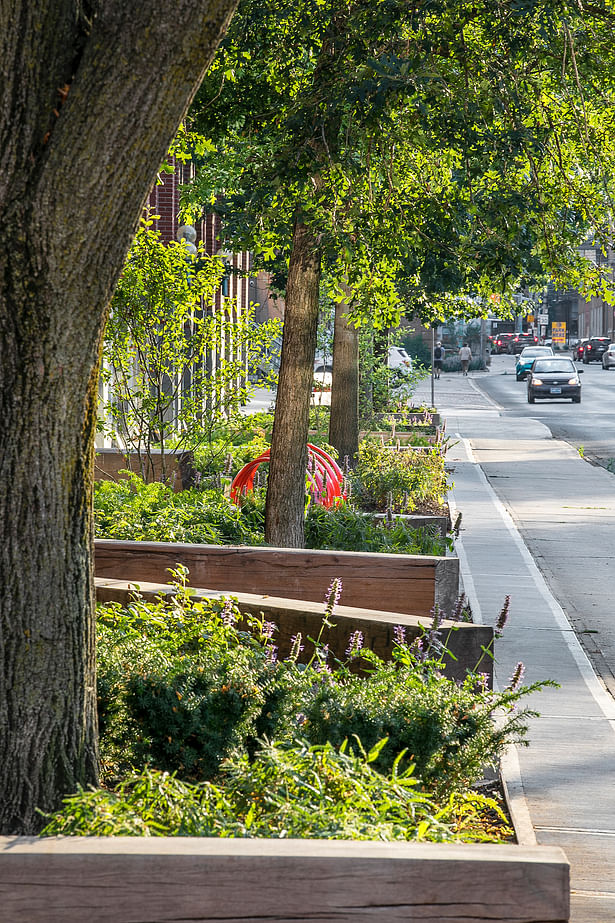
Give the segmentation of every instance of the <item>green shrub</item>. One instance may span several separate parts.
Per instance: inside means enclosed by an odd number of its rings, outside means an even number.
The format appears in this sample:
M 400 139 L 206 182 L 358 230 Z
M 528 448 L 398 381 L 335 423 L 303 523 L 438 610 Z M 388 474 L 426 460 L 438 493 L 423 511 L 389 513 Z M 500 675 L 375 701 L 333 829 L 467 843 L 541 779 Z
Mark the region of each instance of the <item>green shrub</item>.
M 432 359 L 431 348 L 420 333 L 416 334 L 407 334 L 401 337 L 401 344 L 414 361 L 425 368 L 430 368 Z
M 445 372 L 461 372 L 462 367 L 461 364 L 461 360 L 456 356 L 444 359 L 442 369 Z M 469 371 L 485 370 L 486 366 L 485 361 L 479 358 L 472 358 L 468 367 Z
M 243 466 L 265 452 L 269 447 L 268 438 L 263 434 L 257 434 L 241 444 L 232 444 L 225 440 L 218 440 L 204 443 L 193 449 L 194 466 L 201 479 L 199 486 L 214 485 L 216 475 L 226 477 L 229 481 L 236 476 Z
M 401 513 L 410 513 L 420 504 L 442 505 L 447 487 L 447 481 L 443 455 L 437 446 L 431 450 L 418 452 L 385 446 L 374 442 L 364 441 L 360 445 L 357 465 L 351 475 L 352 497 L 355 503 L 363 509 L 383 512 L 387 509 Z
M 363 651 L 356 635 L 349 645 L 349 664 L 328 664 L 325 618 L 320 638 L 308 644 L 307 663 L 298 664 L 299 639 L 289 659 L 278 662 L 272 637 L 273 626 L 248 616 L 239 626 L 237 610 L 228 601 L 194 602 L 182 586 L 185 570 L 179 569 L 179 594 L 171 601 L 146 604 L 137 600 L 127 611 L 115 604 L 102 608 L 99 617 L 99 669 L 98 690 L 103 766 L 111 779 L 143 766 L 169 771 L 192 781 L 215 780 L 225 758 L 253 758 L 263 736 L 291 745 L 298 732 L 311 744 L 339 746 L 358 737 L 369 750 L 386 736 L 390 743 L 376 756 L 375 769 L 388 774 L 404 750 L 406 763 L 416 763 L 417 776 L 426 787 L 440 794 L 464 789 L 479 778 L 484 765 L 495 762 L 508 741 L 523 739 L 528 711 L 512 710 L 523 693 L 515 688 L 495 695 L 482 687 L 480 677 L 472 673 L 462 685 L 442 675 L 442 641 L 434 624 L 422 643 L 409 646 L 398 636 L 392 662 L 384 662 L 369 651 Z M 360 658 L 369 671 L 357 676 L 348 667 Z M 491 720 L 496 710 L 504 710 L 508 716 L 496 726 Z
M 400 773 L 396 766 L 386 778 L 370 766 L 375 753 L 355 755 L 344 748 L 310 747 L 298 740 L 288 747 L 265 743 L 254 760 L 236 759 L 225 764 L 219 783 L 185 783 L 171 775 L 148 770 L 130 776 L 113 791 L 102 789 L 80 792 L 63 800 L 63 808 L 48 822 L 42 836 L 74 835 L 103 836 L 196 836 L 431 841 L 486 839 L 480 824 L 484 812 L 501 812 L 494 801 L 474 794 L 450 800 L 441 808 L 418 790 L 411 768 Z
M 301 730 L 308 740 L 320 743 L 327 741 L 337 747 L 346 739 L 356 735 L 366 748 L 371 748 L 385 735 L 390 742 L 375 762 L 375 767 L 385 772 L 390 770 L 392 758 L 405 751 L 404 765 L 412 763 L 425 788 L 440 798 L 452 790 L 465 790 L 479 778 L 485 764 L 496 762 L 502 744 L 492 720 L 493 709 L 489 700 L 476 696 L 475 677 L 460 685 L 429 670 L 405 669 L 394 663 L 377 663 L 368 683 L 361 676 L 351 675 L 342 683 L 334 681 L 321 683 L 311 701 L 304 704 L 305 721 Z M 510 723 L 503 736 L 508 737 L 512 729 Z
M 233 625 L 240 615 L 228 602 L 194 603 L 181 591 L 173 602 L 144 603 L 136 600 L 127 611 L 114 604 L 100 609 L 98 629 L 98 703 L 102 760 L 112 774 L 122 773 L 133 767 L 148 765 L 195 779 L 212 778 L 230 752 L 252 752 L 256 738 L 270 731 L 268 716 L 279 693 L 272 679 L 271 648 L 254 632 L 237 632 Z M 252 627 L 258 627 L 258 620 L 251 620 Z
M 305 529 L 306 547 L 317 549 L 331 549 L 386 553 L 443 555 L 445 551 L 445 543 L 436 529 L 425 528 L 413 529 L 404 520 L 394 517 L 384 520 L 376 520 L 353 508 L 347 503 L 343 502 L 330 510 L 318 505 L 311 505 L 306 516 Z
M 147 484 L 135 474 L 126 480 L 97 482 L 95 486 L 95 517 L 97 537 L 142 541 L 184 542 L 201 544 L 237 544 L 256 545 L 264 543 L 264 491 L 259 489 L 245 497 L 238 508 L 218 490 L 203 490 L 193 489 L 177 492 L 160 483 Z M 442 554 L 442 544 L 437 535 L 429 530 L 414 530 L 402 521 L 376 522 L 355 510 L 346 502 L 327 510 L 311 503 L 306 516 L 306 545 L 313 549 L 332 548 L 340 550 L 422 554 Z
M 263 540 L 264 520 L 264 498 L 257 491 L 239 507 L 234 505 L 218 490 L 201 491 L 194 489 L 177 492 L 160 483 L 147 484 L 134 473 L 127 480 L 95 482 L 94 499 L 96 531 L 98 537 L 119 539 L 216 544 L 261 544 Z
M 518 707 L 520 698 L 543 684 L 520 689 L 520 670 L 509 688 L 498 694 L 486 689 L 478 673 L 460 684 L 442 676 L 443 640 L 438 633 L 439 616 L 421 640 L 408 646 L 398 628 L 392 662 L 385 662 L 362 647 L 356 632 L 349 646 L 349 662 L 329 666 L 324 636 L 310 645 L 305 665 L 298 664 L 299 637 L 288 660 L 276 660 L 271 624 L 249 617 L 242 622 L 232 601 L 194 602 L 185 586 L 186 569 L 177 568 L 175 598 L 151 604 L 137 599 L 126 609 L 114 604 L 102 608 L 99 615 L 99 709 L 104 777 L 115 789 L 80 792 L 65 799 L 64 807 L 47 825 L 44 834 L 119 835 L 273 836 L 367 839 L 484 839 L 483 813 L 498 806 L 469 790 L 486 765 L 495 761 L 510 741 L 525 741 L 529 711 Z M 367 670 L 357 676 L 349 667 L 361 657 Z M 333 616 L 332 586 L 322 631 Z

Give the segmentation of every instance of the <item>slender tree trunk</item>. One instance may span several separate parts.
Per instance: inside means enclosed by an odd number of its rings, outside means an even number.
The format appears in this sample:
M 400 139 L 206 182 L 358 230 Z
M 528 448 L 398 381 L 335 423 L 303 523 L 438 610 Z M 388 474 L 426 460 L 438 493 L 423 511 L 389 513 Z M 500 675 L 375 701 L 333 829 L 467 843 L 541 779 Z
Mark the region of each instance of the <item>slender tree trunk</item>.
M 373 386 L 372 370 L 374 362 L 373 351 L 373 331 L 363 332 L 363 362 L 361 366 L 359 378 L 359 417 L 370 421 L 374 413 Z M 361 345 L 359 348 L 361 354 Z
M 99 0 L 94 4 L 71 0 L 8 0 L 0 6 L 0 55 L 3 65 L 0 93 L 0 491 L 0 834 L 35 833 L 43 822 L 36 809 L 53 811 L 63 795 L 97 780 L 97 748 L 92 547 L 92 472 L 100 346 L 109 300 L 146 197 L 171 140 L 231 15 L 234 0 L 152 0 L 136 5 L 120 0 Z
M 373 336 L 373 357 L 375 366 L 385 370 L 387 366 L 388 350 L 388 332 L 374 331 Z M 373 403 L 373 409 L 374 413 L 386 411 L 389 397 L 388 388 L 388 380 L 382 377 L 378 377 L 376 386 L 372 385 Z
M 349 324 L 347 315 L 348 307 L 347 302 L 337 302 L 335 310 L 333 352 L 333 365 L 329 435 L 329 442 L 338 452 L 341 463 L 347 458 L 350 465 L 354 464 L 358 453 L 359 431 L 359 350 L 357 329 Z
M 321 266 L 321 256 L 318 242 L 309 228 L 297 219 L 294 229 L 286 293 L 283 338 L 267 491 L 265 537 L 269 544 L 284 547 L 304 547 L 305 478 L 307 458 L 307 440 L 309 425 L 309 410 L 314 373 Z

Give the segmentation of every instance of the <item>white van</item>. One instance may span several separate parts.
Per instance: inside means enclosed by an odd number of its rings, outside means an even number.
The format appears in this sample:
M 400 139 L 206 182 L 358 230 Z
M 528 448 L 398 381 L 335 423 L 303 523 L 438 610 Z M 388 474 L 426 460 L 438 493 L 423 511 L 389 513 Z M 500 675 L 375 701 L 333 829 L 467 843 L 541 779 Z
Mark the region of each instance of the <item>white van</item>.
M 401 371 L 412 371 L 412 360 L 404 348 L 397 346 L 388 347 L 387 365 L 390 370 L 398 369 Z M 324 384 L 330 385 L 331 381 L 332 365 L 332 359 L 328 358 L 326 362 L 322 356 L 316 356 L 314 363 L 314 374 L 316 379 Z

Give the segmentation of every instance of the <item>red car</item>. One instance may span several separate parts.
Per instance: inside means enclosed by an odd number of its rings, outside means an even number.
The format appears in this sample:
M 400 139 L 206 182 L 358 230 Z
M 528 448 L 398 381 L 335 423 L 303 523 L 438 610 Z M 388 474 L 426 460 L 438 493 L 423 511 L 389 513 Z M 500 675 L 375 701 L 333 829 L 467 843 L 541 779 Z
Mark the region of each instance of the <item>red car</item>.
M 495 338 L 494 343 L 497 354 L 507 353 L 510 342 L 514 336 L 514 333 L 502 333 Z
M 573 354 L 573 358 L 578 361 L 582 361 L 585 348 L 585 345 L 589 342 L 589 338 L 583 338 L 579 340 L 574 348 Z

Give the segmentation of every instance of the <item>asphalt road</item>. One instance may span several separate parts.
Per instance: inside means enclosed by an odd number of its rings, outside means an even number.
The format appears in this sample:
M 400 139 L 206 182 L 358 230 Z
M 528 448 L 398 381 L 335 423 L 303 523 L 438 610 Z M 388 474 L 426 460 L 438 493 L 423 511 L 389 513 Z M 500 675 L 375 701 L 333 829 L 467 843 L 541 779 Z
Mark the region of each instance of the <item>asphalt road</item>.
M 582 402 L 574 405 L 570 400 L 556 400 L 538 401 L 533 405 L 528 405 L 526 382 L 516 382 L 515 373 L 516 356 L 503 355 L 493 356 L 490 375 L 476 378 L 475 382 L 482 391 L 498 404 L 503 415 L 526 416 L 538 420 L 549 428 L 554 438 L 565 440 L 578 449 L 588 461 L 603 466 L 615 473 L 615 370 L 604 371 L 600 363 L 576 364 L 578 369 L 582 370 Z

